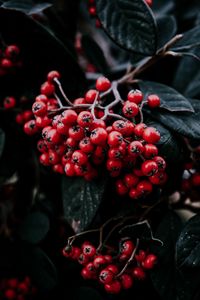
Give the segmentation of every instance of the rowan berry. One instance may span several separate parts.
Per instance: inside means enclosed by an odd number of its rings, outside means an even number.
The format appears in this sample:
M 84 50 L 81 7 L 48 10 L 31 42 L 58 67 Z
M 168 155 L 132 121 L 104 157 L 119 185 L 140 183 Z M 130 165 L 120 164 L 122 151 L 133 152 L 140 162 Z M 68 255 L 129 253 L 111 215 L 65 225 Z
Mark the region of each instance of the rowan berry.
M 145 176 L 151 176 L 158 172 L 158 164 L 153 160 L 147 160 L 143 162 L 141 168 L 142 171 Z
M 110 89 L 111 85 L 111 83 L 107 78 L 102 76 L 103 77 L 99 77 L 96 82 L 96 89 L 101 92 L 108 91 L 106 90 Z
M 131 288 L 133 284 L 133 280 L 131 276 L 127 274 L 122 274 L 120 278 L 120 279 L 122 286 L 123 289 L 129 289 Z
M 51 71 L 47 74 L 47 78 L 48 82 L 52 83 L 53 81 L 54 83 L 54 79 L 59 79 L 61 76 L 59 72 L 54 70 L 55 71 Z
M 123 109 L 122 109 L 124 116 L 128 118 L 132 118 L 136 116 L 136 114 L 137 116 L 139 112 L 139 108 L 138 105 L 133 102 L 126 101 L 123 106 Z
M 136 104 L 140 104 L 142 102 L 143 98 L 143 94 L 140 90 L 136 89 L 137 90 L 131 90 L 128 94 L 128 98 L 127 96 L 128 101 L 132 102 Z
M 147 127 L 144 131 L 142 135 L 143 139 L 148 143 L 154 144 L 158 142 L 160 139 L 160 133 L 153 127 Z
M 80 112 L 77 118 L 77 122 L 79 126 L 86 127 L 90 126 L 91 125 L 93 121 L 93 117 L 91 113 L 88 111 L 84 111 Z
M 92 131 L 90 135 L 90 139 L 93 144 L 98 145 L 104 145 L 107 140 L 108 134 L 106 130 L 103 128 L 99 127 L 92 130 Z
M 6 97 L 3 102 L 4 108 L 6 109 L 10 109 L 16 106 L 16 99 L 13 97 Z
M 106 291 L 109 293 L 114 294 L 118 294 L 121 290 L 121 283 L 117 280 L 116 280 L 112 281 L 112 282 L 108 284 L 104 284 L 106 285 L 104 286 Z
M 154 108 L 159 107 L 161 102 L 159 96 L 154 94 L 152 94 L 148 96 L 147 99 L 147 103 L 150 108 Z
M 101 271 L 99 275 L 99 278 L 100 282 L 105 283 L 103 284 L 108 284 L 112 282 L 114 278 L 114 273 L 107 269 L 105 269 Z

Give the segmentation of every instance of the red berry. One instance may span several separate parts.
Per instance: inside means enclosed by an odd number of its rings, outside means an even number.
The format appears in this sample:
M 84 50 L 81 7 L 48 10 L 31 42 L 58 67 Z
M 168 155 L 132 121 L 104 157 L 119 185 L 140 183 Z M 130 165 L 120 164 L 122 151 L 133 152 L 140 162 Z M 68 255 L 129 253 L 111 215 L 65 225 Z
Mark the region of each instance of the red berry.
M 83 128 L 78 125 L 74 125 L 74 126 L 69 128 L 69 133 L 68 131 L 69 137 L 70 137 L 75 140 L 78 141 L 79 141 L 85 137 L 85 133 Z
M 148 143 L 152 143 L 153 144 L 157 143 L 160 139 L 160 133 L 153 127 L 147 127 L 144 131 L 142 136 L 144 140 Z
M 133 132 L 134 134 L 134 124 L 129 121 L 128 121 L 119 120 L 115 121 L 112 125 L 113 130 L 116 131 L 120 132 L 123 136 L 130 136 Z
M 12 278 L 8 280 L 7 281 L 7 286 L 10 288 L 15 289 L 17 287 L 18 283 L 18 279 L 16 278 Z
M 142 102 L 143 98 L 143 93 L 139 90 L 135 89 L 137 90 L 131 90 L 128 94 L 128 95 L 127 99 L 131 102 L 135 103 L 136 104 L 140 104 Z
M 134 277 L 139 280 L 144 280 L 146 277 L 146 275 L 144 271 L 141 267 L 135 267 L 133 270 L 133 274 L 132 272 L 133 277 Z
M 124 289 L 129 289 L 131 288 L 133 284 L 133 280 L 131 276 L 127 274 L 122 274 L 120 278 L 123 290 Z
M 163 158 L 159 156 L 155 156 L 153 159 L 153 161 L 155 161 L 156 162 L 158 166 L 158 170 L 162 171 L 166 169 L 166 162 Z
M 114 280 L 114 281 L 108 284 L 105 284 L 105 287 L 104 285 L 106 292 L 113 294 L 118 294 L 121 290 L 121 284 L 118 280 Z
M 113 264 L 111 264 L 107 266 L 106 269 L 110 271 L 114 274 L 118 274 L 119 270 L 117 266 Z
M 145 176 L 151 176 L 158 172 L 158 165 L 155 161 L 151 160 L 148 160 L 143 162 L 141 167 L 142 171 Z
M 111 264 L 113 260 L 112 256 L 107 254 L 108 255 L 104 255 L 104 257 L 106 260 L 106 262 L 110 264 L 110 262 Z
M 81 254 L 81 249 L 78 247 L 73 246 L 73 251 L 71 257 L 71 259 L 76 260 L 78 260 Z
M 59 121 L 57 124 L 56 129 L 59 134 L 67 136 L 68 135 L 69 127 L 70 126 L 66 125 Z
M 78 98 L 74 100 L 74 105 L 76 106 L 77 105 L 86 104 L 86 102 L 84 98 Z
M 80 141 L 79 146 L 80 150 L 81 150 L 85 153 L 89 154 L 90 152 L 91 154 L 94 149 L 94 146 L 91 142 L 90 138 L 86 137 Z
M 71 176 L 69 177 L 75 176 L 74 164 L 70 162 L 67 162 L 65 165 L 64 169 L 67 176 Z
M 89 8 L 89 14 L 94 17 L 96 16 L 96 7 L 93 6 Z
M 5 55 L 6 57 L 11 59 L 14 58 L 19 55 L 20 51 L 19 47 L 16 45 L 10 45 L 6 47 L 5 51 Z
M 137 137 L 142 137 L 145 129 L 147 128 L 146 124 L 142 123 L 140 123 L 136 125 L 134 129 L 134 132 Z
M 44 116 L 47 112 L 47 107 L 45 103 L 41 101 L 39 102 L 34 102 L 32 107 L 32 111 L 34 115 L 39 116 Z
M 146 252 L 142 250 L 139 250 L 139 255 L 138 253 L 135 257 L 138 263 L 139 262 L 140 263 L 144 261 L 146 257 Z
M 150 108 L 155 108 L 160 106 L 160 101 L 161 103 L 159 96 L 155 95 L 156 94 L 152 94 L 148 96 L 147 99 L 147 103 Z
M 58 163 L 60 159 L 57 153 L 56 152 L 56 151 L 50 149 L 48 153 L 49 157 L 49 163 L 53 165 L 54 165 Z
M 128 189 L 127 187 L 122 180 L 119 179 L 116 183 L 116 189 L 118 194 L 122 196 L 127 194 L 128 193 Z
M 144 151 L 144 147 L 142 143 L 138 141 L 134 141 L 130 143 L 128 147 L 128 151 L 130 155 L 138 155 L 143 153 Z
M 94 130 L 95 129 L 100 127 L 101 128 L 102 128 L 106 129 L 106 125 L 104 121 L 99 119 L 95 120 L 94 119 L 90 126 L 90 131 Z
M 145 0 L 146 4 L 150 6 L 150 8 L 153 4 L 153 0 Z
M 138 105 L 132 102 L 126 101 L 124 104 L 122 111 L 123 111 L 124 116 L 128 118 L 132 118 L 136 116 L 139 112 L 139 108 Z
M 99 277 L 100 282 L 105 283 L 103 284 L 108 284 L 112 282 L 114 278 L 114 273 L 106 269 L 105 269 L 101 271 Z
M 89 258 L 90 260 L 89 256 L 84 255 L 86 254 L 81 253 L 78 259 L 78 261 L 81 265 L 85 265 L 89 263 Z
M 16 292 L 15 291 L 11 289 L 7 289 L 4 293 L 5 299 L 8 300 L 6 299 L 11 300 L 15 299 L 16 295 Z
M 167 179 L 167 174 L 163 172 L 159 172 L 154 175 L 149 177 L 150 182 L 155 185 L 162 185 L 166 183 Z M 191 188 L 190 181 L 187 182 L 189 182 L 189 186 L 188 190 L 189 189 Z
M 136 189 L 137 189 L 138 192 L 142 194 L 147 194 L 152 192 L 153 188 L 151 183 L 147 180 L 143 180 L 139 182 Z
M 91 132 L 90 138 L 91 142 L 96 145 L 104 145 L 107 140 L 108 135 L 107 131 L 103 128 L 100 127 L 95 129 Z
M 46 140 L 50 143 L 52 144 L 56 144 L 59 143 L 61 138 L 56 129 L 52 129 L 48 131 L 47 134 Z
M 4 108 L 7 109 L 11 109 L 11 108 L 15 107 L 16 103 L 16 101 L 14 97 L 6 97 L 3 102 Z
M 142 263 L 143 268 L 146 269 L 152 269 L 156 263 L 157 261 L 157 257 L 153 254 L 149 254 Z
M 135 247 L 132 241 L 130 240 L 126 240 L 128 241 L 123 241 L 120 246 L 120 253 L 124 255 L 130 256 L 132 253 Z
M 128 175 L 127 173 L 124 177 L 124 182 L 127 187 L 130 188 L 134 186 L 136 186 L 139 181 L 139 179 L 136 175 L 128 173 Z
M 63 124 L 68 125 L 71 125 L 69 126 L 76 124 L 77 119 L 78 115 L 77 114 L 74 110 L 70 109 L 68 109 L 64 111 L 61 115 L 61 122 L 62 120 Z
M 122 167 L 122 162 L 119 160 L 114 160 L 108 159 L 106 164 L 107 170 L 111 172 L 120 171 Z
M 56 164 L 54 165 L 53 166 L 53 171 L 60 174 L 64 174 L 64 169 L 62 164 Z
M 106 258 L 102 255 L 97 255 L 94 259 L 93 263 L 96 269 L 98 269 L 104 266 L 107 262 Z
M 50 162 L 49 164 L 49 157 L 48 153 L 45 153 L 41 154 L 39 159 L 41 164 L 45 166 L 49 166 Z
M 86 164 L 88 160 L 88 156 L 83 152 L 80 150 L 76 150 L 72 155 L 72 161 L 73 163 L 78 165 L 82 165 Z
M 85 280 L 92 279 L 93 276 L 92 276 L 90 271 L 89 271 L 85 268 L 84 267 L 81 271 L 81 275 Z
M 45 141 L 42 139 L 38 141 L 37 145 L 37 149 L 42 153 L 46 152 L 47 151 L 47 147 Z
M 20 125 L 24 123 L 24 118 L 23 113 L 18 113 L 20 114 L 17 114 L 15 119 L 18 124 L 20 124 Z
M 118 147 L 123 141 L 123 137 L 121 133 L 117 131 L 113 131 L 109 133 L 108 136 L 108 145 L 111 147 Z
M 40 94 L 42 95 L 38 95 L 35 99 L 36 102 L 42 102 L 47 103 L 48 101 L 48 99 L 46 95 Z
M 90 244 L 85 244 L 83 248 L 82 246 L 82 251 L 84 255 L 91 258 L 92 256 L 93 258 L 96 253 L 96 248 L 92 245 L 89 243 Z
M 49 81 L 50 83 L 54 82 L 54 79 L 59 79 L 60 77 L 60 73 L 57 71 L 50 71 L 47 76 L 48 83 Z
M 191 178 L 191 182 L 193 186 L 198 187 L 200 186 L 200 174 L 198 173 L 194 173 L 196 174 L 193 174 Z
M 54 95 L 55 89 L 54 85 L 48 82 L 45 82 L 41 87 L 40 92 L 48 97 L 52 95 L 53 93 Z
M 33 116 L 33 114 L 31 110 L 25 110 L 23 113 L 23 117 L 25 122 L 29 121 Z
M 99 77 L 96 82 L 96 89 L 101 92 L 108 91 L 106 90 L 110 89 L 111 85 L 111 83 L 107 78 L 102 76 L 103 77 Z
M 9 69 L 13 67 L 13 64 L 11 60 L 6 58 L 5 58 L 1 60 L 1 67 L 4 69 Z
M 91 113 L 88 111 L 83 111 L 79 113 L 77 120 L 78 125 L 83 127 L 87 127 L 91 125 L 93 121 L 93 117 Z
M 144 154 L 143 152 L 144 157 L 150 159 L 155 156 L 158 155 L 158 149 L 155 145 L 151 144 L 147 144 L 145 145 L 144 146 Z
M 51 121 L 52 120 L 47 117 L 49 116 L 46 116 L 42 117 L 37 117 L 36 120 L 36 124 L 39 128 L 43 128 L 49 125 L 50 125 Z
M 139 199 L 142 195 L 140 191 L 139 191 L 135 188 L 131 188 L 129 192 L 129 196 L 130 198 L 135 200 Z
M 86 103 L 92 104 L 96 98 L 98 93 L 96 90 L 92 89 L 88 91 L 85 95 L 85 99 Z
M 32 135 L 38 132 L 38 126 L 37 128 L 35 120 L 31 120 L 27 122 L 24 124 L 24 132 L 28 135 Z

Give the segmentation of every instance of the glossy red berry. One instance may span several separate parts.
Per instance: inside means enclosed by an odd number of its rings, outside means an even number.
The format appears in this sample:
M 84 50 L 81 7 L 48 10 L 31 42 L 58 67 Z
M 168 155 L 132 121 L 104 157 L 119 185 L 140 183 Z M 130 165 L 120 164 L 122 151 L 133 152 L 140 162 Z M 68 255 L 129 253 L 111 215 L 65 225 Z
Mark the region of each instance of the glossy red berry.
M 23 117 L 25 122 L 29 121 L 33 116 L 33 114 L 31 110 L 25 110 L 23 113 Z
M 150 182 L 155 185 L 162 185 L 166 183 L 167 179 L 167 175 L 166 173 L 161 171 L 160 173 L 160 171 L 154 175 L 149 177 Z M 188 190 L 189 189 L 191 188 L 190 181 L 189 182 L 188 180 L 189 184 Z
M 148 254 L 150 255 L 147 255 L 145 259 L 142 263 L 143 268 L 146 269 L 152 269 L 155 265 L 157 262 L 157 256 L 153 254 Z
M 137 137 L 142 137 L 143 134 L 145 129 L 147 128 L 147 125 L 143 123 L 140 123 L 136 125 L 134 129 L 134 132 Z
M 52 129 L 48 131 L 46 139 L 50 144 L 55 144 L 59 143 L 61 139 L 60 135 L 57 131 L 56 129 Z
M 119 269 L 115 264 L 111 264 L 107 266 L 106 269 L 110 271 L 114 274 L 118 274 L 119 270 Z
M 135 103 L 136 104 L 140 104 L 142 102 L 143 98 L 143 93 L 139 90 L 135 89 L 137 90 L 131 90 L 128 94 L 128 95 L 127 99 L 131 102 Z
M 71 162 L 67 162 L 65 165 L 64 170 L 67 176 L 71 177 L 75 176 L 74 164 Z
M 146 252 L 143 250 L 139 250 L 139 252 L 136 256 L 135 254 L 135 257 L 138 263 L 139 262 L 140 263 L 144 261 L 146 257 Z
M 120 253 L 125 255 L 130 256 L 132 253 L 135 247 L 132 241 L 130 240 L 126 240 L 128 241 L 123 241 L 120 246 Z
M 92 89 L 88 91 L 87 92 L 85 95 L 85 99 L 86 103 L 92 104 L 96 98 L 98 94 L 98 92 L 96 90 Z
M 130 136 L 134 131 L 134 124 L 129 121 L 118 120 L 116 121 L 112 124 L 112 127 L 115 132 L 116 131 L 120 132 L 123 136 Z
M 23 113 L 19 113 L 17 114 L 15 119 L 17 123 L 21 125 L 24 124 L 24 118 Z
M 5 299 L 7 300 L 11 300 L 16 299 L 16 292 L 12 289 L 7 289 L 4 293 Z
M 77 105 L 86 104 L 85 98 L 78 98 L 74 100 L 74 105 Z
M 113 148 L 114 147 L 118 147 L 123 141 L 123 137 L 121 133 L 117 131 L 113 131 L 109 133 L 108 136 L 108 141 L 107 141 L 109 146 Z
M 148 143 L 152 143 L 153 144 L 157 143 L 160 139 L 160 133 L 153 127 L 147 127 L 144 131 L 142 136 L 144 140 Z
M 85 133 L 83 128 L 78 125 L 73 125 L 75 126 L 70 127 L 68 132 L 69 136 L 70 137 L 75 140 L 78 141 L 79 141 L 85 137 Z
M 130 143 L 128 147 L 128 151 L 130 155 L 138 155 L 143 153 L 144 151 L 144 147 L 142 143 L 138 141 L 134 141 Z
M 129 289 L 131 288 L 133 284 L 133 280 L 131 276 L 127 274 L 122 274 L 120 278 L 120 279 L 122 286 L 123 289 Z
M 82 151 L 81 150 L 77 150 L 73 152 L 72 157 L 72 161 L 73 163 L 78 165 L 82 165 L 86 164 L 88 160 L 88 156 Z
M 48 153 L 49 157 L 49 163 L 53 165 L 57 164 L 58 163 L 60 159 L 58 155 L 55 150 L 51 150 L 51 148 Z
M 159 107 L 161 102 L 159 96 L 154 94 L 152 94 L 148 96 L 147 99 L 147 103 L 150 108 L 154 108 Z
M 142 164 L 141 169 L 144 175 L 147 176 L 151 176 L 157 173 L 158 171 L 158 165 L 155 161 L 151 160 L 146 160 L 148 161 L 144 161 Z
M 11 59 L 15 58 L 19 55 L 20 51 L 19 47 L 16 45 L 10 45 L 6 47 L 5 51 L 5 55 L 6 57 Z
M 125 184 L 128 188 L 130 188 L 134 186 L 136 186 L 139 181 L 139 179 L 136 175 L 129 173 L 125 175 L 123 180 Z
M 106 291 L 107 292 L 111 294 L 116 294 L 120 293 L 121 289 L 121 284 L 118 280 L 114 280 L 114 281 L 108 284 L 104 284 L 106 285 L 104 286 Z
M 32 135 L 38 132 L 38 126 L 37 128 L 35 120 L 31 120 L 27 122 L 24 124 L 24 132 L 28 135 Z
M 155 156 L 153 159 L 153 161 L 155 161 L 156 162 L 158 166 L 158 170 L 162 171 L 166 169 L 166 162 L 163 158 L 159 156 Z
M 144 146 L 144 152 L 143 154 L 145 158 L 150 159 L 157 155 L 158 155 L 158 149 L 155 145 L 151 144 L 147 144 L 145 145 Z
M 91 132 L 90 137 L 91 142 L 96 145 L 104 145 L 107 140 L 108 134 L 106 130 L 103 128 L 99 127 L 95 129 Z
M 49 166 L 50 165 L 49 161 L 49 157 L 48 153 L 43 153 L 41 154 L 39 159 L 41 164 L 45 166 Z
M 146 274 L 144 270 L 142 269 L 144 268 L 139 267 L 135 267 L 133 270 L 132 274 L 133 276 L 134 277 L 139 280 L 144 280 L 146 278 Z
M 1 60 L 1 67 L 5 69 L 5 70 L 10 69 L 13 67 L 13 63 L 10 59 L 4 58 Z
M 143 194 L 134 187 L 130 189 L 129 193 L 129 197 L 134 200 L 135 200 L 139 199 L 142 195 Z
M 191 178 L 191 184 L 196 187 L 199 187 L 200 185 L 200 174 L 198 173 L 196 173 L 192 175 Z
M 93 245 L 89 244 L 85 244 L 83 248 L 82 246 L 82 251 L 84 255 L 91 258 L 92 256 L 93 258 L 96 253 L 96 249 Z
M 111 83 L 107 78 L 102 76 L 103 77 L 99 77 L 96 82 L 96 89 L 101 92 L 108 91 L 106 90 L 110 89 L 111 85 Z
M 118 194 L 122 196 L 127 194 L 128 193 L 128 189 L 124 182 L 123 181 L 119 179 L 116 183 L 116 190 Z
M 47 107 L 45 103 L 41 101 L 39 102 L 34 102 L 33 106 L 32 107 L 32 111 L 34 115 L 39 116 L 43 116 L 45 115 L 47 111 Z
M 48 101 L 48 99 L 46 95 L 41 94 L 39 95 L 35 98 L 36 103 L 37 102 L 42 102 L 47 103 Z
M 56 164 L 54 165 L 53 166 L 53 171 L 60 174 L 64 174 L 64 169 L 62 164 Z
M 116 160 L 108 159 L 106 165 L 108 171 L 112 172 L 116 171 L 120 171 L 122 167 L 122 162 L 120 160 Z
M 55 89 L 54 85 L 48 82 L 45 82 L 41 87 L 40 92 L 48 97 L 52 95 L 53 93 L 54 95 Z
M 78 259 L 78 261 L 81 265 L 85 265 L 88 264 L 90 259 L 89 256 L 84 255 L 86 254 L 81 253 Z
M 132 118 L 134 117 L 139 113 L 139 109 L 138 105 L 133 102 L 126 101 L 124 104 L 122 111 L 123 111 L 124 116 L 128 118 Z
M 44 115 L 46 116 L 40 117 L 38 117 L 40 116 L 36 117 L 36 121 L 35 119 L 37 127 L 42 128 L 43 128 L 51 124 L 51 120 L 48 116 Z
M 94 258 L 93 263 L 96 269 L 98 269 L 104 266 L 107 262 L 106 258 L 102 255 L 98 255 Z
M 10 109 L 14 107 L 15 107 L 16 103 L 16 99 L 13 97 L 6 97 L 3 102 L 4 108 L 6 109 Z
M 77 114 L 74 110 L 70 109 L 66 110 L 61 114 L 61 122 L 62 120 L 63 124 L 68 125 L 71 125 L 69 126 L 76 124 L 77 119 L 78 115 Z
M 51 83 L 55 80 L 53 79 L 59 79 L 61 76 L 59 72 L 54 70 L 55 71 L 50 71 L 47 76 L 47 80 Z
M 78 125 L 84 127 L 88 127 L 92 124 L 93 120 L 93 116 L 92 116 L 91 112 L 87 111 L 83 111 L 79 113 L 77 120 Z
M 152 183 L 147 180 L 143 180 L 139 182 L 136 188 L 139 193 L 143 194 L 147 194 L 152 192 L 153 188 Z
M 103 284 L 108 284 L 112 282 L 114 278 L 114 273 L 108 270 L 109 269 L 105 269 L 101 271 L 99 275 L 99 278 L 100 282 L 105 283 Z

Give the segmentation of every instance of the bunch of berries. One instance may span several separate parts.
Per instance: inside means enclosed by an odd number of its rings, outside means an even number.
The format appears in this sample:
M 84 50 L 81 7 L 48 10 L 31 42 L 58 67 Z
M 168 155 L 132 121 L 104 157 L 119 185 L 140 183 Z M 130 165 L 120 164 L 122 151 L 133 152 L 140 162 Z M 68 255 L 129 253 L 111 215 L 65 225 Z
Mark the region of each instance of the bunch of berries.
M 6 75 L 7 74 L 11 72 L 16 68 L 21 67 L 22 63 L 19 56 L 20 54 L 20 50 L 18 46 L 16 45 L 8 45 L 10 46 L 6 46 L 5 49 L 0 50 L 0 76 Z
M 90 181 L 98 175 L 97 170 L 101 164 L 105 166 L 111 177 L 118 178 L 116 185 L 118 193 L 121 195 L 129 194 L 131 198 L 136 199 L 151 192 L 154 185 L 162 185 L 166 180 L 165 170 L 166 166 L 165 160 L 158 153 L 158 149 L 155 144 L 160 140 L 160 133 L 153 127 L 149 127 L 139 121 L 142 113 L 142 106 L 145 104 L 154 109 L 160 105 L 160 100 L 158 96 L 151 93 L 144 102 L 142 92 L 138 90 L 132 90 L 128 93 L 126 102 L 118 98 L 104 106 L 108 96 L 112 92 L 113 88 L 110 81 L 104 77 L 99 77 L 96 82 L 96 89 L 92 89 L 87 92 L 84 97 L 76 99 L 73 103 L 65 96 L 68 106 L 64 106 L 58 97 L 54 83 L 57 83 L 63 93 L 59 80 L 60 74 L 56 71 L 51 71 L 47 77 L 47 81 L 41 87 L 41 95 L 37 96 L 32 108 L 35 119 L 28 121 L 24 126 L 25 133 L 31 135 L 41 131 L 41 138 L 38 142 L 38 149 L 41 153 L 40 157 L 40 161 L 43 165 L 52 167 L 55 172 L 64 173 L 68 176 L 81 176 Z M 117 115 L 113 110 L 116 104 L 121 107 L 122 113 Z
M 35 295 L 37 291 L 35 287 L 34 288 L 29 277 L 26 277 L 22 280 L 17 279 L 19 278 L 15 278 L 3 279 L 0 283 L 0 299 L 5 300 L 25 300 L 32 299 Z
M 69 245 L 63 249 L 63 255 L 66 257 L 76 261 L 83 266 L 81 274 L 84 279 L 91 280 L 96 280 L 103 285 L 105 289 L 108 293 L 117 294 L 123 289 L 128 289 L 132 287 L 135 280 L 144 280 L 146 277 L 146 272 L 154 267 L 157 262 L 157 258 L 154 254 L 150 253 L 148 249 L 139 249 L 138 245 L 136 246 L 131 239 L 127 238 L 119 241 L 119 246 L 116 252 L 114 248 L 109 253 L 103 254 L 91 243 L 88 241 L 84 242 L 80 247 Z
M 196 189 L 200 188 L 200 172 L 198 169 L 197 171 L 197 166 L 196 161 L 191 161 L 187 163 L 186 163 L 184 167 L 183 177 L 182 182 L 181 189 L 182 191 L 187 193 L 194 189 Z M 199 147 L 198 150 L 196 151 L 199 151 Z

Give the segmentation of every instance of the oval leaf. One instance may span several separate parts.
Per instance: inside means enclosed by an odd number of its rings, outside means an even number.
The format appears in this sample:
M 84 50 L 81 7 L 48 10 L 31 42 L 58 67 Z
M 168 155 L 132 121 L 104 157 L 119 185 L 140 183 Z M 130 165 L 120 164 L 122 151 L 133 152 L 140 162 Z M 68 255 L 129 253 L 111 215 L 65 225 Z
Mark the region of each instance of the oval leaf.
M 21 225 L 18 233 L 21 239 L 26 241 L 32 244 L 36 244 L 40 242 L 40 241 L 44 239 L 49 230 L 49 221 L 48 217 L 44 214 L 40 212 L 33 212 L 29 214 L 28 214 L 25 219 Z
M 97 8 L 97 13 L 103 27 L 108 35 L 120 46 L 128 50 L 142 54 L 148 55 L 152 55 L 155 53 L 157 44 L 157 36 L 156 23 L 152 13 L 145 1 L 139 0 L 98 0 L 96 4 Z
M 171 112 L 194 112 L 194 110 L 189 100 L 186 98 L 181 94 L 174 89 L 166 85 L 159 83 L 147 81 L 140 81 L 139 84 L 140 89 L 141 89 L 144 94 L 145 98 L 150 94 L 156 94 L 160 97 L 161 103 L 160 107 L 167 110 Z
M 192 217 L 186 224 L 183 230 L 180 235 L 176 245 L 176 258 L 177 266 L 180 268 L 188 267 L 189 268 L 195 268 L 200 267 L 200 215 L 195 215 L 197 216 Z
M 81 178 L 63 178 L 62 185 L 62 191 L 63 203 L 64 215 L 76 233 L 77 232 L 84 230 L 92 221 L 96 214 L 103 197 L 106 185 L 106 179 L 104 178 L 97 181 L 88 182 Z
M 157 20 L 158 34 L 158 48 L 160 48 L 164 46 L 176 33 L 177 31 L 177 25 L 176 20 L 174 16 L 162 16 L 158 15 L 160 16 L 155 20 Z

